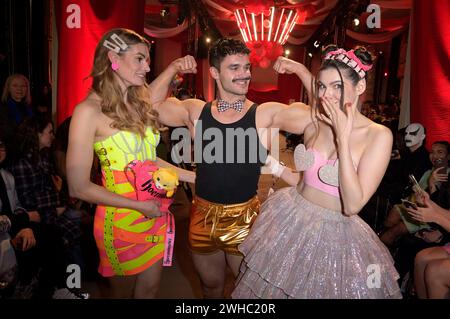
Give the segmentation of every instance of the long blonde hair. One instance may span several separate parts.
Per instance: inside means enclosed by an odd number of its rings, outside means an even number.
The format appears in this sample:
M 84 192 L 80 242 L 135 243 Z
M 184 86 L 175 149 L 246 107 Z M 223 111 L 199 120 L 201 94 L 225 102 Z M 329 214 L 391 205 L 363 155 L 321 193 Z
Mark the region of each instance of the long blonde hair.
M 30 85 L 29 81 L 26 76 L 16 73 L 18 74 L 13 74 L 8 77 L 5 83 L 1 99 L 2 103 L 6 103 L 11 95 L 10 96 L 11 89 L 11 85 L 14 79 L 22 79 L 25 83 L 27 87 L 27 92 L 23 100 L 23 101 L 27 106 L 31 105 L 31 100 Z
M 161 126 L 157 119 L 159 114 L 151 107 L 147 82 L 142 86 L 131 86 L 127 88 L 127 100 L 129 107 L 124 103 L 124 94 L 114 76 L 114 72 L 111 67 L 111 63 L 108 57 L 109 49 L 103 45 L 106 40 L 110 40 L 111 35 L 115 34 L 119 36 L 128 46 L 136 44 L 144 44 L 150 47 L 149 42 L 144 38 L 132 30 L 120 28 L 108 31 L 100 40 L 96 48 L 95 53 L 93 67 L 90 75 L 93 79 L 91 90 L 101 97 L 101 106 L 102 112 L 114 120 L 110 127 L 132 132 L 145 136 L 145 131 L 148 126 L 152 127 L 154 131 L 161 129 Z M 128 49 L 122 49 L 117 53 L 120 55 Z

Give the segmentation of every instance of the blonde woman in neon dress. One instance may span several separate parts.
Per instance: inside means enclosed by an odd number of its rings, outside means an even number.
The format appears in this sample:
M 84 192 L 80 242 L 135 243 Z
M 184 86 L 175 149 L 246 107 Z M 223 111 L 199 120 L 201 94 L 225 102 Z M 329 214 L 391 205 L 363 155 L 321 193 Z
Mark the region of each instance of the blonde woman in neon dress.
M 167 252 L 165 241 L 168 219 L 160 212 L 158 204 L 154 201 L 138 201 L 133 187 L 128 181 L 124 172 L 126 166 L 133 160 L 149 160 L 156 161 L 158 166 L 167 167 L 171 164 L 156 158 L 156 148 L 160 140 L 158 114 L 151 106 L 152 85 L 145 82 L 146 74 L 149 70 L 149 44 L 147 40 L 133 31 L 125 29 L 113 29 L 102 37 L 96 48 L 91 76 L 93 80 L 91 91 L 85 99 L 75 108 L 71 122 L 67 160 L 67 173 L 71 196 L 93 203 L 98 204 L 94 222 L 94 235 L 100 256 L 99 274 L 109 279 L 113 298 L 152 298 L 156 295 L 162 271 L 163 258 Z M 99 157 L 102 170 L 103 187 L 90 182 L 90 174 L 94 153 Z M 174 61 L 168 66 L 180 72 L 195 70 L 196 65 L 193 57 L 187 56 Z M 177 170 L 180 180 L 193 183 L 195 178 L 194 173 L 171 166 Z

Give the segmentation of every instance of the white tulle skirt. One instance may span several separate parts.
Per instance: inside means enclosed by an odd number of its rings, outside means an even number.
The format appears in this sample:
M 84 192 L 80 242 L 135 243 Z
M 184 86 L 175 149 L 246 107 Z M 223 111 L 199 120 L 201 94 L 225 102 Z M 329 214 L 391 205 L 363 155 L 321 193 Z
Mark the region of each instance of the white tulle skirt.
M 245 241 L 239 246 L 239 250 L 245 255 L 235 289 L 231 296 L 236 299 L 261 298 L 334 298 L 339 299 L 380 298 L 402 298 L 397 281 L 398 274 L 394 267 L 392 258 L 388 250 L 369 226 L 357 215 L 348 217 L 338 212 L 323 208 L 308 201 L 299 194 L 294 186 L 281 189 L 270 196 L 261 207 L 261 211 Z

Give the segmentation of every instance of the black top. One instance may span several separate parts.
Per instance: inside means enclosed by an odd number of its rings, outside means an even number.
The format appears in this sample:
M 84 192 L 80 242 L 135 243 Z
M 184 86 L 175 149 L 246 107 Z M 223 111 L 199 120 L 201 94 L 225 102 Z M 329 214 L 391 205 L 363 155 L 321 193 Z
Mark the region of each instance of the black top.
M 423 174 L 433 166 L 429 158 L 429 154 L 424 145 L 423 145 L 413 152 L 408 151 L 402 155 L 401 159 L 395 160 L 391 160 L 378 190 L 378 193 L 390 199 L 391 203 L 400 203 L 402 198 L 409 196 L 412 193 L 411 184 L 409 180 L 409 174 L 413 174 L 417 181 L 419 181 Z
M 405 179 L 408 180 L 408 175 L 412 173 L 418 182 L 423 174 L 428 170 L 432 168 L 432 164 L 430 160 L 429 153 L 425 147 L 425 145 L 421 145 L 418 149 L 413 152 L 409 152 L 405 155 L 403 163 L 404 165 L 404 171 Z
M 197 165 L 196 176 L 196 195 L 211 202 L 226 204 L 244 203 L 256 195 L 261 168 L 266 161 L 267 151 L 260 141 L 257 133 L 255 117 L 257 105 L 253 104 L 244 116 L 239 120 L 233 123 L 223 124 L 214 119 L 211 112 L 211 102 L 208 102 L 204 107 L 195 128 L 194 153 L 194 158 Z

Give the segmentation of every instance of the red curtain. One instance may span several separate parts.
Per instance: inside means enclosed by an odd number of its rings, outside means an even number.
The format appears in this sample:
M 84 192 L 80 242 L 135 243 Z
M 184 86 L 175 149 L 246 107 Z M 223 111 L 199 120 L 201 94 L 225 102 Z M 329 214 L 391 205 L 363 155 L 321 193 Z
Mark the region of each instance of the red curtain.
M 450 22 L 450 0 L 430 1 L 414 0 L 413 7 L 413 23 L 411 49 L 411 122 L 420 122 L 427 128 L 427 147 L 430 148 L 432 142 L 439 140 L 450 140 Z
M 55 4 L 55 13 L 58 36 L 58 68 L 57 91 L 57 118 L 58 124 L 71 115 L 74 108 L 86 95 L 91 84 L 91 80 L 86 78 L 90 73 L 92 67 L 95 48 L 102 35 L 110 29 L 121 27 L 131 29 L 142 35 L 144 24 L 145 0 L 124 1 L 120 0 L 57 0 Z

